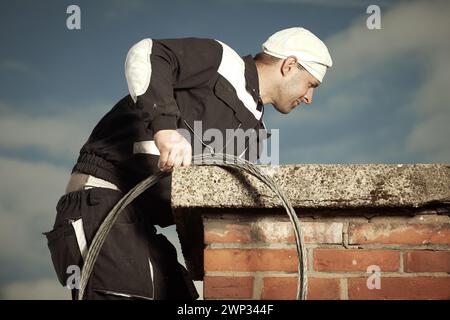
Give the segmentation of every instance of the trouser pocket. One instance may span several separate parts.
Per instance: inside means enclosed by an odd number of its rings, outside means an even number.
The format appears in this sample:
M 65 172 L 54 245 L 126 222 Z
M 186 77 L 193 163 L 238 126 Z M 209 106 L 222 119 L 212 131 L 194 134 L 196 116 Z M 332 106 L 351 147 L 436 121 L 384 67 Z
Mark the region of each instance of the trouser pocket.
M 53 265 L 59 281 L 61 285 L 66 286 L 68 277 L 73 273 L 73 269 L 67 269 L 71 266 L 76 266 L 77 268 L 81 268 L 82 262 L 82 258 L 77 239 L 75 230 L 69 220 L 66 224 L 60 225 L 51 231 L 44 233 L 47 239 Z
M 139 222 L 125 224 L 115 224 L 107 237 L 95 263 L 88 285 L 85 298 L 88 299 L 107 299 L 113 297 L 119 298 L 144 299 L 153 299 L 155 289 L 153 264 L 149 256 L 148 247 L 148 240 L 143 227 Z

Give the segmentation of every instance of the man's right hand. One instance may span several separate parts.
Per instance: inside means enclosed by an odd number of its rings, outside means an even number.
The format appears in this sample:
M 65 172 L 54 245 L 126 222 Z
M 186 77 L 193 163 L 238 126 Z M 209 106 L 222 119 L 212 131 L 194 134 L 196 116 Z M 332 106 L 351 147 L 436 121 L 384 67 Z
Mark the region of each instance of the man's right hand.
M 186 167 L 190 166 L 191 162 L 192 152 L 192 148 L 188 141 L 180 134 L 175 130 L 158 130 L 154 136 L 154 140 L 157 147 L 160 153 L 160 159 L 159 157 L 158 167 L 163 171 L 171 171 L 175 167 L 181 166 Z

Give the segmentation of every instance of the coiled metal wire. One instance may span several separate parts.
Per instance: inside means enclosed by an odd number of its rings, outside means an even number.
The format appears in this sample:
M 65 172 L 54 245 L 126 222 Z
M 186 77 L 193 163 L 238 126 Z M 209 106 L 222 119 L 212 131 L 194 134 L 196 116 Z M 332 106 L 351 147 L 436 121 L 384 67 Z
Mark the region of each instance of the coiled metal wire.
M 250 162 L 232 155 L 219 153 L 201 154 L 192 157 L 192 163 L 195 165 L 214 165 L 224 167 L 230 167 L 244 171 L 252 175 L 268 186 L 280 199 L 286 211 L 293 226 L 296 244 L 298 259 L 298 273 L 299 277 L 297 287 L 297 300 L 305 300 L 307 297 L 307 258 L 303 236 L 300 229 L 300 223 L 294 210 L 284 193 L 277 185 L 270 176 L 266 175 L 259 167 Z M 82 299 L 96 260 L 106 238 L 122 210 L 144 191 L 155 184 L 162 178 L 171 173 L 161 171 L 149 177 L 138 184 L 122 197 L 108 214 L 98 229 L 89 247 L 82 270 L 78 293 L 78 300 Z

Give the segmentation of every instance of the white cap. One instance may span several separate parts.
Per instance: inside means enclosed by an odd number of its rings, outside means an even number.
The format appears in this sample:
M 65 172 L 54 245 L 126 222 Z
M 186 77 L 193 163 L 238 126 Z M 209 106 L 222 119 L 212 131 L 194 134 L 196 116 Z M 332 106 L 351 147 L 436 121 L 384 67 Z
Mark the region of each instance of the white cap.
M 284 59 L 290 56 L 295 56 L 300 64 L 321 83 L 328 67 L 332 67 L 332 59 L 326 46 L 321 40 L 308 30 L 298 27 L 294 27 L 277 32 L 268 38 L 262 45 L 262 50 L 267 54 Z

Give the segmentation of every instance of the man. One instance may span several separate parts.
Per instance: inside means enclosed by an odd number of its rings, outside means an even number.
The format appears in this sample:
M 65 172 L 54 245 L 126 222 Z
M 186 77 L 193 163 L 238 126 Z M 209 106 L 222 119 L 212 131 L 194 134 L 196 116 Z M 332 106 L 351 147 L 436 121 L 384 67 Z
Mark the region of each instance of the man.
M 255 56 L 240 57 L 235 51 L 220 41 L 194 38 L 157 40 L 145 39 L 134 45 L 128 53 L 125 64 L 125 73 L 130 94 L 117 103 L 97 124 L 81 151 L 64 195 L 57 204 L 57 215 L 53 230 L 46 234 L 55 269 L 61 284 L 66 285 L 68 280 L 67 267 L 71 265 L 81 266 L 88 246 L 102 220 L 122 196 L 138 183 L 159 170 L 171 171 L 174 167 L 190 166 L 192 154 L 213 149 L 195 130 L 196 121 L 201 121 L 202 130 L 214 128 L 225 134 L 226 129 L 263 129 L 263 105 L 270 103 L 280 112 L 286 114 L 303 102 L 307 104 L 311 103 L 314 89 L 321 83 L 328 67 L 333 64 L 325 44 L 310 32 L 302 28 L 290 28 L 275 33 L 262 45 L 263 51 Z M 175 249 L 165 237 L 155 232 L 155 224 L 163 227 L 173 224 L 170 206 L 170 176 L 145 192 L 123 211 L 110 233 L 98 257 L 86 290 L 85 299 L 196 299 L 198 295 L 187 272 L 177 261 Z M 241 145 L 237 145 L 226 152 L 255 161 L 249 151 L 254 144 L 248 141 Z M 194 141 L 202 144 L 203 150 L 193 152 Z M 190 132 L 188 136 L 180 134 L 181 129 Z M 258 135 L 256 145 L 264 138 Z M 224 147 L 229 141 L 223 141 Z

